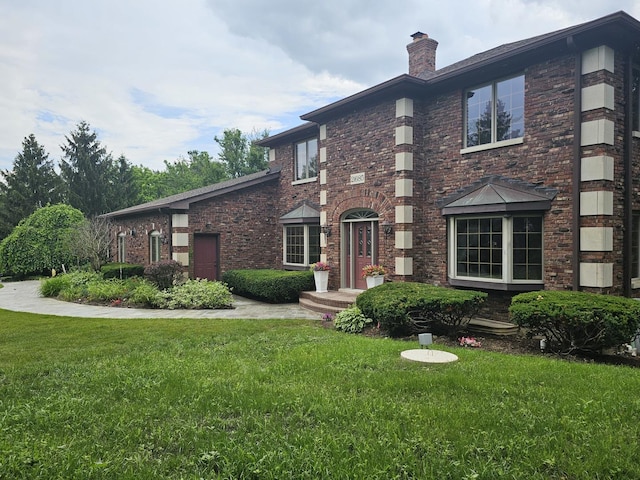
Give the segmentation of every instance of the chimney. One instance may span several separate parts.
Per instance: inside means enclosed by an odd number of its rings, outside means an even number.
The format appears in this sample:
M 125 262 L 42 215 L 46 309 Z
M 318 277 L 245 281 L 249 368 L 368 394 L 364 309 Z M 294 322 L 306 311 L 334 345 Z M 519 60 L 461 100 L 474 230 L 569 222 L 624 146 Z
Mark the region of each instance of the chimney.
M 436 58 L 436 50 L 439 43 L 431 38 L 426 34 L 421 32 L 417 32 L 412 35 L 413 41 L 407 45 L 407 50 L 409 54 L 409 75 L 414 76 L 418 76 L 425 72 L 435 72 Z

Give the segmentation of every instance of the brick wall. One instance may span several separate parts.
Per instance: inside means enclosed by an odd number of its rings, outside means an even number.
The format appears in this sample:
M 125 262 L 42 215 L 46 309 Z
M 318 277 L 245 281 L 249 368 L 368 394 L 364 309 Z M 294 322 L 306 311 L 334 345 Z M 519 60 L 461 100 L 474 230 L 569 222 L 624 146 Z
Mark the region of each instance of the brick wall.
M 170 240 L 171 236 L 170 225 L 170 215 L 159 213 L 145 216 L 141 215 L 123 219 L 118 219 L 112 220 L 113 225 L 112 232 L 111 259 L 117 262 L 118 254 L 117 248 L 118 244 L 117 239 L 119 234 L 125 233 L 126 253 L 126 262 L 147 266 L 150 262 L 150 241 L 149 236 L 152 231 L 158 231 L 161 235 L 161 259 L 166 260 L 171 258 L 170 247 Z

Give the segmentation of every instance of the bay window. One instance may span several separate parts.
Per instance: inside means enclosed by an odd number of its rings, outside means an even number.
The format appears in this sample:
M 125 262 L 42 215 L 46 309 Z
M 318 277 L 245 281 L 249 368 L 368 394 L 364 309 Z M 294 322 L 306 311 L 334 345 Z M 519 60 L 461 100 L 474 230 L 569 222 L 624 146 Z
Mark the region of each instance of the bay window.
M 316 262 L 320 261 L 320 225 L 302 224 L 300 225 L 288 225 L 284 226 L 284 233 L 283 237 L 284 241 L 284 264 L 291 266 L 301 266 L 306 267 Z
M 543 284 L 543 224 L 541 215 L 512 215 L 488 216 L 466 216 L 449 218 L 450 239 L 449 254 L 449 276 L 453 284 L 461 285 L 473 282 L 483 282 L 508 285 L 515 284 Z

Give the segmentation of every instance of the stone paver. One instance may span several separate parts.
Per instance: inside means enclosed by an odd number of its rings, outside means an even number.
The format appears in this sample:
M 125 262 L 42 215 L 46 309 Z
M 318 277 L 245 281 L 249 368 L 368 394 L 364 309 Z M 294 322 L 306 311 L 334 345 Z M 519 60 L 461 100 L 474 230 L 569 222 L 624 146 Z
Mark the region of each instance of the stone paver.
M 124 308 L 76 304 L 59 300 L 41 297 L 39 293 L 40 281 L 4 282 L 4 288 L 0 288 L 0 309 L 24 312 L 75 317 L 113 318 L 239 318 L 262 319 L 280 319 L 295 318 L 317 320 L 321 319 L 321 314 L 304 309 L 297 304 L 268 304 L 240 297 L 234 296 L 234 309 L 209 310 L 167 310 Z

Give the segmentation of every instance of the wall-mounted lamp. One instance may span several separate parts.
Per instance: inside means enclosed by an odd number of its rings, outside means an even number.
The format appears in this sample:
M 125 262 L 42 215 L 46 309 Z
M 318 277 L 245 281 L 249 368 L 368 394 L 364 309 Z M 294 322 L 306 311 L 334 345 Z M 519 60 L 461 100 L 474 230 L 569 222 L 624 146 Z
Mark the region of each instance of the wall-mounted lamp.
M 322 225 L 321 228 L 322 233 L 324 233 L 327 237 L 331 236 L 331 232 L 332 228 L 331 225 L 325 224 L 327 225 Z
M 131 231 L 131 236 L 135 237 L 136 235 L 136 231 L 134 227 Z
M 211 230 L 212 226 L 212 223 L 208 222 L 205 225 L 206 230 Z
M 385 221 L 381 223 L 383 230 L 383 231 L 385 234 L 386 235 L 390 235 L 393 231 L 393 225 L 391 222 Z
M 164 234 L 160 237 L 162 245 L 163 244 L 168 244 L 168 236 Z

